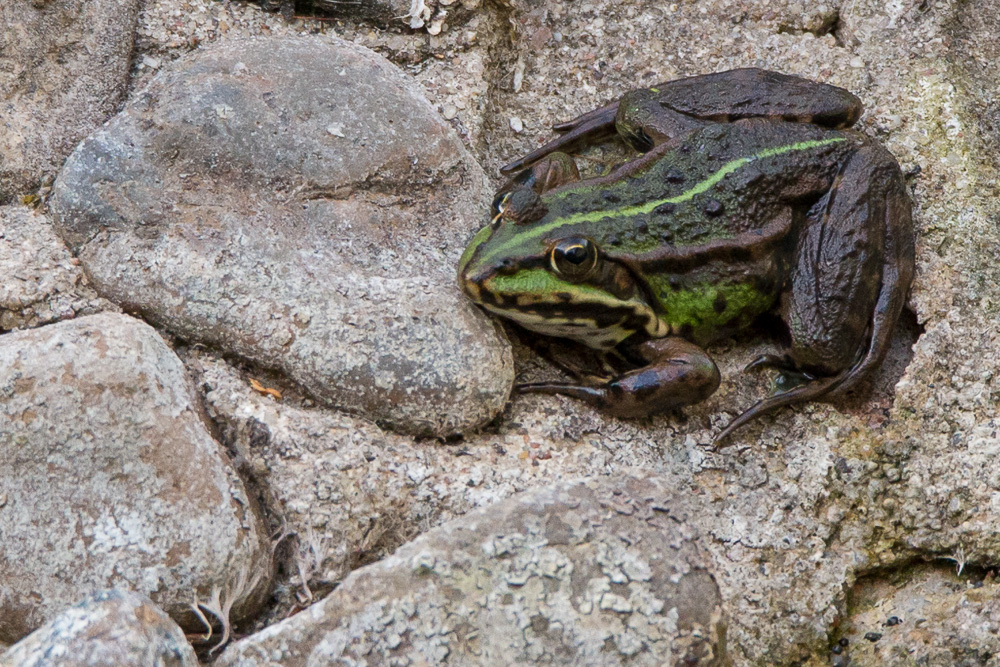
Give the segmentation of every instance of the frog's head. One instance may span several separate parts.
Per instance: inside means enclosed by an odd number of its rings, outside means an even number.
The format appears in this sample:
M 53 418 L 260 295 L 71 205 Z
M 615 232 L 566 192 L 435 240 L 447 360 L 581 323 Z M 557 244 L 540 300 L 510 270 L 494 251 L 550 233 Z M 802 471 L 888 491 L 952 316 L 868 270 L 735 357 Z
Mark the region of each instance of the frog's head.
M 646 296 L 646 287 L 626 263 L 607 256 L 581 226 L 549 214 L 539 196 L 527 187 L 498 195 L 491 223 L 478 232 L 464 252 L 459 265 L 459 284 L 468 297 L 483 308 L 512 320 L 530 330 L 547 335 L 571 339 L 598 349 L 610 349 L 639 330 L 654 336 L 666 335 L 666 325 L 657 317 Z

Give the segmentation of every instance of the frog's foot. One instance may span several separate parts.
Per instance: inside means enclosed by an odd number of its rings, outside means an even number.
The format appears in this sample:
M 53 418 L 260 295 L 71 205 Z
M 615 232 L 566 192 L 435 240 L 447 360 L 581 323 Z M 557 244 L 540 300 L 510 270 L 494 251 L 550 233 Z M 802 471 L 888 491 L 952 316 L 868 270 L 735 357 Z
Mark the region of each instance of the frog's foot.
M 514 175 L 499 189 L 494 202 L 495 212 L 505 194 L 520 188 L 527 188 L 538 194 L 542 194 L 557 187 L 580 180 L 579 170 L 573 159 L 568 154 L 561 152 L 555 152 L 550 154 Z
M 744 367 L 743 372 L 747 373 L 764 369 L 771 368 L 782 371 L 798 372 L 793 361 L 786 355 L 764 354 L 759 356 Z
M 510 174 L 532 164 L 557 151 L 564 152 L 594 144 L 615 134 L 615 124 L 619 103 L 616 102 L 584 114 L 570 121 L 555 125 L 554 129 L 562 134 L 529 154 L 500 168 L 502 174 Z
M 571 344 L 557 339 L 536 336 L 524 338 L 529 347 L 563 373 L 570 377 L 576 384 L 595 386 L 606 383 L 620 373 L 609 361 L 607 353 L 589 349 L 580 349 L 578 344 Z M 526 382 L 515 387 L 516 391 Z
M 782 407 L 801 402 L 814 400 L 827 394 L 841 384 L 849 376 L 847 372 L 830 377 L 814 378 L 804 373 L 786 371 L 781 374 L 772 394 L 756 403 L 727 425 L 715 439 L 713 444 L 717 447 L 736 430 L 756 418 L 774 411 Z
M 637 418 L 665 412 L 702 401 L 716 390 L 721 379 L 714 361 L 697 346 L 678 338 L 662 338 L 648 341 L 636 347 L 635 352 L 650 364 L 628 372 L 609 381 L 593 386 L 569 383 L 536 383 L 519 385 L 516 390 L 520 393 L 561 394 L 576 398 L 618 417 Z

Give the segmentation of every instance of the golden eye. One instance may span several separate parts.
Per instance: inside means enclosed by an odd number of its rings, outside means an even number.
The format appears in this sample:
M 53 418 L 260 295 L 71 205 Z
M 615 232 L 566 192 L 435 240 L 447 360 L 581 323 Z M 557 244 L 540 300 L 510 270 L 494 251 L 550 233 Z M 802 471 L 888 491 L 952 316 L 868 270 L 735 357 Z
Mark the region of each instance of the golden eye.
M 588 239 L 580 237 L 569 237 L 558 242 L 552 249 L 550 262 L 553 270 L 562 277 L 573 282 L 581 282 L 591 275 L 597 264 L 598 254 L 596 245 Z

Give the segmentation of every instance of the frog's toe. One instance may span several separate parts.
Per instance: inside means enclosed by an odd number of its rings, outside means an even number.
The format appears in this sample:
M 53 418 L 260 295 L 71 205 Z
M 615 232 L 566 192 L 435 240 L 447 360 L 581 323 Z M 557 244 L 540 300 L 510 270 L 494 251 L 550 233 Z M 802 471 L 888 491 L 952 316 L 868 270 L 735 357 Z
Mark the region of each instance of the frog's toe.
M 783 370 L 775 379 L 772 386 L 771 395 L 776 396 L 792 390 L 800 386 L 805 385 L 815 380 L 815 376 L 800 371 L 790 370 Z
M 782 407 L 802 402 L 814 400 L 828 393 L 839 385 L 843 380 L 846 374 L 842 373 L 834 376 L 816 379 L 802 372 L 783 372 L 779 378 L 787 378 L 790 384 L 784 388 L 781 383 L 785 380 L 776 381 L 773 392 L 765 398 L 760 400 L 727 425 L 713 442 L 717 446 L 736 430 L 756 418 L 774 411 Z
M 763 354 L 756 358 L 744 367 L 743 372 L 746 373 L 763 369 L 771 368 L 783 371 L 794 370 L 794 365 L 787 355 Z

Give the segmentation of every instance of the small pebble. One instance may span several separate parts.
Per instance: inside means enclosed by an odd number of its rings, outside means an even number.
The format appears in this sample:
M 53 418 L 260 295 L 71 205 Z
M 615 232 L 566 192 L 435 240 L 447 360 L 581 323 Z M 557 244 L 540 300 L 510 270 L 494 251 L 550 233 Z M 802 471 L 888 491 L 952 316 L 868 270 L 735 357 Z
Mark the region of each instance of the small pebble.
M 882 633 L 873 632 L 869 632 L 864 635 L 865 639 L 871 642 L 875 642 L 882 638 Z
M 523 130 L 523 122 L 518 116 L 514 116 L 510 118 L 509 124 L 511 128 L 514 132 L 519 133 Z
M 891 616 L 886 620 L 885 625 L 890 627 L 898 625 L 903 621 L 896 616 Z

